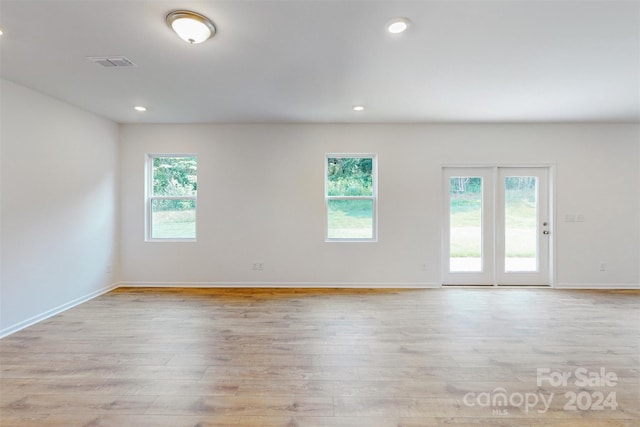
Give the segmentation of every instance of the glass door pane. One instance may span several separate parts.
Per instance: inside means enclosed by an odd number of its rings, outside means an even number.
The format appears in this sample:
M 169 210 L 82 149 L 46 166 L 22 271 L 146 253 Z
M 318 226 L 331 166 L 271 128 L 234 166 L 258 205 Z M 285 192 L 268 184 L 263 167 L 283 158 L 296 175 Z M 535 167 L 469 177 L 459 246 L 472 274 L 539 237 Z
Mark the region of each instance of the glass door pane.
M 539 261 L 538 244 L 538 179 L 534 176 L 506 176 L 504 180 L 505 239 L 504 272 L 538 272 Z
M 449 246 L 449 272 L 482 272 L 482 255 L 483 184 L 482 177 L 466 176 L 451 176 L 449 186 L 450 202 L 449 235 L 450 239 Z

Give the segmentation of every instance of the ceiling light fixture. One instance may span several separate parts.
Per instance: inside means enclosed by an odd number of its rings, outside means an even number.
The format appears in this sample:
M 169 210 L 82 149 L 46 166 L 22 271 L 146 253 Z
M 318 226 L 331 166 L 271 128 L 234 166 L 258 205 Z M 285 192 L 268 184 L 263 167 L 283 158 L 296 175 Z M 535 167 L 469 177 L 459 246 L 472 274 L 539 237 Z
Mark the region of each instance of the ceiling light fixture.
M 359 112 L 364 111 L 365 107 L 361 105 L 355 105 L 354 107 L 353 105 L 353 110 Z
M 214 24 L 206 17 L 195 12 L 183 10 L 178 10 L 169 13 L 166 17 L 166 22 L 176 33 L 180 38 L 192 44 L 202 43 L 214 35 L 216 30 Z
M 135 106 L 134 109 L 139 112 L 145 112 L 147 110 L 146 107 L 142 106 Z
M 410 24 L 410 19 L 402 17 L 397 17 L 399 18 L 394 18 L 387 23 L 387 32 L 394 34 L 398 34 L 403 32 L 407 30 Z

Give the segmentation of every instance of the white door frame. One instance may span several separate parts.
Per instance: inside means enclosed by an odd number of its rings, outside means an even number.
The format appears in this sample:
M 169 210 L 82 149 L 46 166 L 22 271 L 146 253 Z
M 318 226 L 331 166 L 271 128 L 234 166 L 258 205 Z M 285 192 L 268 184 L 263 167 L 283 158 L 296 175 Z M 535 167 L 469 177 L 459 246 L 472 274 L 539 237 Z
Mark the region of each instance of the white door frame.
M 553 286 L 555 275 L 555 243 L 553 226 L 555 222 L 555 195 L 554 186 L 555 166 L 548 164 L 490 164 L 464 165 L 455 164 L 451 165 L 442 165 L 441 181 L 442 201 L 441 280 L 442 285 L 478 285 L 487 286 L 530 285 Z M 542 251 L 541 256 L 545 256 L 548 261 L 548 270 L 536 280 L 534 276 L 523 273 L 504 273 L 504 259 L 498 259 L 497 253 L 504 253 L 504 247 L 497 247 L 504 244 L 504 230 L 497 230 L 497 221 L 503 221 L 504 211 L 500 209 L 502 202 L 498 186 L 502 184 L 500 170 L 519 169 L 523 172 L 527 169 L 546 169 L 546 183 L 540 183 L 546 187 L 548 194 L 545 201 L 548 214 L 547 219 L 541 218 L 548 225 L 544 227 L 549 233 L 544 236 L 539 236 L 539 241 L 547 245 L 546 251 Z M 449 260 L 450 248 L 449 234 L 450 208 L 450 202 L 448 189 L 451 176 L 483 176 L 483 183 L 488 177 L 492 182 L 483 191 L 483 248 L 482 253 L 490 255 L 482 259 L 482 272 L 450 272 Z M 544 230 L 539 228 L 540 233 Z

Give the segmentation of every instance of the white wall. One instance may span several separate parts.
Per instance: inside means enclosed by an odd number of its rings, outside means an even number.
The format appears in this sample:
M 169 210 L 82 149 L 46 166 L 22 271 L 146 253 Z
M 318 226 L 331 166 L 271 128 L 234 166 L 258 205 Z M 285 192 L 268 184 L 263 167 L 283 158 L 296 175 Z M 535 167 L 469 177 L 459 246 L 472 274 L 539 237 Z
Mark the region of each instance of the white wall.
M 391 286 L 434 285 L 440 284 L 441 188 L 441 165 L 513 165 L 546 164 L 554 165 L 556 200 L 555 249 L 556 284 L 560 286 L 638 286 L 640 279 L 640 186 L 639 125 L 527 125 L 282 125 L 125 125 L 120 128 L 122 279 L 123 284 L 165 283 L 196 284 L 314 284 L 337 285 L 379 284 Z M 323 163 L 327 152 L 358 153 L 379 153 L 379 243 L 324 243 Z M 181 153 L 196 153 L 199 157 L 198 241 L 194 243 L 144 243 L 144 162 L 146 153 Z M 584 214 L 584 223 L 563 222 L 566 213 Z M 251 271 L 253 261 L 265 262 L 265 271 Z M 602 262 L 607 263 L 607 271 L 598 271 Z
M 117 275 L 117 168 L 118 128 L 116 124 L 8 81 L 1 80 L 1 238 L 0 337 L 112 287 Z M 112 274 L 106 274 L 107 265 L 112 266 Z

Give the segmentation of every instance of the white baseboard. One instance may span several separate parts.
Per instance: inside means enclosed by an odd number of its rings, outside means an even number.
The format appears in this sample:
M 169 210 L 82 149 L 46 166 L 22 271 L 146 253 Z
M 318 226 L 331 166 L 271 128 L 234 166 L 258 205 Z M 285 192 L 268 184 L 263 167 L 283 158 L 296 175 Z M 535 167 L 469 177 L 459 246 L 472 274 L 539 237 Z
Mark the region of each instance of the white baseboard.
M 190 288 L 361 288 L 412 289 L 435 288 L 440 288 L 442 284 L 424 282 L 406 283 L 366 282 L 263 282 L 142 282 L 132 281 L 130 282 L 118 282 L 119 287 L 167 287 Z
M 590 289 L 613 290 L 640 290 L 640 283 L 558 283 L 553 286 L 556 289 Z
M 119 283 L 116 282 L 106 287 L 88 294 L 46 311 L 23 321 L 8 327 L 0 330 L 0 339 L 5 337 L 44 320 L 90 300 L 113 290 L 119 287 Z

